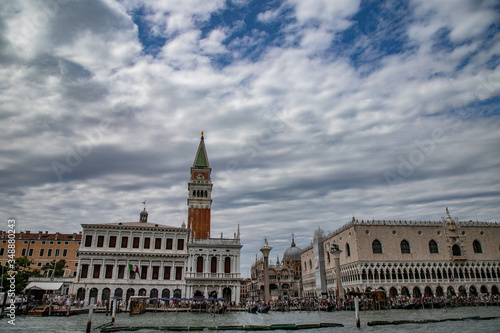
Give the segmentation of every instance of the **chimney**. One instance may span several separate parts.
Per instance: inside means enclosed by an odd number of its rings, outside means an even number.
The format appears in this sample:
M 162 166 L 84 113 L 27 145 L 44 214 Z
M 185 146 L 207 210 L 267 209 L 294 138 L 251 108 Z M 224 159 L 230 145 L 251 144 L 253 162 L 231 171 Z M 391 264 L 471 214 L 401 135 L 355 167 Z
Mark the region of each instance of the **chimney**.
M 75 240 L 76 238 L 76 233 L 73 233 L 72 238 L 72 240 Z
M 59 236 L 59 232 L 56 232 L 55 239 L 56 240 L 58 240 Z
M 48 235 L 48 231 L 45 231 L 45 235 Z
M 25 232 L 28 236 L 30 234 L 30 230 L 28 230 Z
M 39 231 L 38 235 L 38 239 L 41 239 L 42 233 L 42 231 Z

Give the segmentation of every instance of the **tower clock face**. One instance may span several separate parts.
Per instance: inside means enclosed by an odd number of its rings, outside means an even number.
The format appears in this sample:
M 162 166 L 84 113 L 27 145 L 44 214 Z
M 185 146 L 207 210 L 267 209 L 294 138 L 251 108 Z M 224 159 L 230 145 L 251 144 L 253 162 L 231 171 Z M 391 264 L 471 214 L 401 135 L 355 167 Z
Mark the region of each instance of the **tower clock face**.
M 204 179 L 205 178 L 203 174 L 199 173 L 201 174 L 198 174 L 197 179 Z

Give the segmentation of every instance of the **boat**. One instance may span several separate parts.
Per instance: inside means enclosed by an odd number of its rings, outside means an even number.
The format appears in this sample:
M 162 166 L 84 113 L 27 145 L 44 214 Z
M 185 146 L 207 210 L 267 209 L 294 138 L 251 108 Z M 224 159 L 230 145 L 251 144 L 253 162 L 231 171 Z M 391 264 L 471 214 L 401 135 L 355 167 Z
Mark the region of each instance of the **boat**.
M 48 316 L 49 314 L 49 306 L 38 306 L 28 311 L 28 316 L 42 316 L 40 317 Z
M 129 315 L 137 315 L 142 314 L 146 312 L 146 303 L 147 297 L 143 296 L 131 296 L 129 300 L 130 304 L 130 311 Z
M 259 308 L 256 304 L 255 306 L 249 307 L 248 310 L 249 313 L 257 313 L 257 312 Z
M 268 313 L 270 309 L 270 306 L 265 306 L 267 307 L 262 307 L 258 309 L 258 312 L 261 313 Z

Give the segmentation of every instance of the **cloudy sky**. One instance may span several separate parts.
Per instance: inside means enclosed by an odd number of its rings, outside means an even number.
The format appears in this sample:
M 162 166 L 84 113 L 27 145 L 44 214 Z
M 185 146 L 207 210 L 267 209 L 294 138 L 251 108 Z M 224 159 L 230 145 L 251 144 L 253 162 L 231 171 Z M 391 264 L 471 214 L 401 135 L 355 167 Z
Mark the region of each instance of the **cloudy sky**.
M 497 0 L 386 1 L 322 0 L 245 1 L 241 0 L 101 1 L 3 1 L 0 5 L 0 209 L 5 231 L 8 217 L 18 218 L 18 230 L 78 232 L 82 223 L 137 221 L 145 199 L 150 221 L 179 227 L 187 218 L 187 183 L 200 137 L 203 130 L 213 178 L 212 235 L 232 236 L 239 223 L 243 241 L 241 276 L 245 276 L 266 235 L 270 242 L 272 261 L 290 245 L 292 231 L 298 247 L 309 246 L 315 228 L 332 231 L 353 219 L 440 220 L 448 206 L 452 216 L 461 220 L 498 221 L 500 217 L 500 10 Z

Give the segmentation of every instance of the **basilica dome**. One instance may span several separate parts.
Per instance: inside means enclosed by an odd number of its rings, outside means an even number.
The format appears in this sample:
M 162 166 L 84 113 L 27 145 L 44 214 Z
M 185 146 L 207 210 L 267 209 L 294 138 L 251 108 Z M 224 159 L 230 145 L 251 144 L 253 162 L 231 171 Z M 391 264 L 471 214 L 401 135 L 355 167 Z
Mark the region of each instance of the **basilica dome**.
M 283 261 L 287 262 L 294 261 L 300 261 L 301 259 L 301 255 L 302 249 L 296 247 L 293 236 L 292 235 L 292 240 L 291 247 L 288 248 L 284 253 L 283 257 Z

